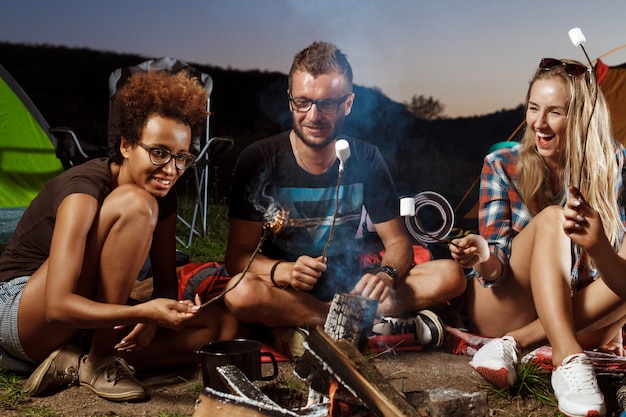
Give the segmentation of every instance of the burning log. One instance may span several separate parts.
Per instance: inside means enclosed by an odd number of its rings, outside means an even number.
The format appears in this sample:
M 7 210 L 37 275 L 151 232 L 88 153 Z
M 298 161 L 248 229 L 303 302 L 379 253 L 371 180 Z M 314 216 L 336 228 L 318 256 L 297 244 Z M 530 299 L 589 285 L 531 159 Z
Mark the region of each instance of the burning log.
M 362 351 L 366 348 L 378 304 L 378 300 L 347 294 L 336 294 L 333 299 L 330 309 L 325 322 L 324 331 L 334 340 L 345 339 Z
M 297 412 L 283 408 L 268 397 L 246 377 L 244 373 L 235 366 L 231 365 L 217 367 L 221 377 L 232 393 L 225 393 L 209 387 L 205 387 L 197 402 L 195 411 L 192 417 L 217 417 L 222 416 L 237 417 L 328 417 L 328 404 L 322 404 L 304 409 Z
M 354 345 L 358 350 L 364 350 L 366 347 L 378 304 L 377 300 L 349 294 L 336 294 L 333 299 L 324 326 L 324 330 L 332 339 L 337 340 L 343 339 Z M 330 379 L 328 373 L 317 358 L 307 351 L 296 364 L 295 373 L 307 382 L 311 389 L 321 393 L 330 391 Z
M 383 417 L 420 417 L 418 411 L 407 401 L 403 395 L 393 388 L 374 366 L 349 342 L 345 340 L 334 341 L 324 332 L 317 327 L 311 331 L 307 341 L 307 349 L 312 352 L 317 359 L 323 363 L 325 369 L 356 397 L 360 399 L 375 415 Z

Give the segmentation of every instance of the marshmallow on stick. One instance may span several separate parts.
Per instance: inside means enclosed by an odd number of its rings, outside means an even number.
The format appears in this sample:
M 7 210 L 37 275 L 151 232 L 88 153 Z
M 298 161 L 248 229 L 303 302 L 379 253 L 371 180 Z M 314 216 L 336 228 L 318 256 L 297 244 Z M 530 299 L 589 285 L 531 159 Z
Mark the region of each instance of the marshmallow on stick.
M 400 198 L 400 215 L 408 217 L 409 216 L 414 216 L 415 214 L 415 206 L 414 199 L 415 198 L 411 197 Z
M 585 43 L 586 39 L 580 28 L 576 27 L 569 30 L 568 34 L 570 39 L 574 46 L 578 46 Z
M 336 155 L 340 162 L 339 170 L 343 172 L 345 162 L 350 156 L 351 152 L 350 151 L 349 143 L 344 139 L 339 139 L 335 144 Z

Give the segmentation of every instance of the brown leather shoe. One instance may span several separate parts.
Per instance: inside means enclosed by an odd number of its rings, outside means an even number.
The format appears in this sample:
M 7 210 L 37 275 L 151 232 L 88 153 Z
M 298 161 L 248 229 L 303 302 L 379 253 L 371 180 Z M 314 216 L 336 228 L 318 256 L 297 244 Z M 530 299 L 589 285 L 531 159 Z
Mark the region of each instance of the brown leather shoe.
M 25 383 L 23 391 L 34 396 L 57 389 L 64 388 L 78 383 L 78 372 L 80 359 L 82 352 L 74 345 L 68 344 L 52 352 L 32 373 Z
M 145 389 L 142 385 L 134 376 L 134 368 L 128 365 L 124 359 L 113 355 L 104 357 L 95 367 L 85 365 L 84 358 L 79 369 L 79 377 L 80 385 L 89 388 L 97 395 L 107 400 L 116 402 L 131 401 L 139 401 L 148 399 L 148 395 Z

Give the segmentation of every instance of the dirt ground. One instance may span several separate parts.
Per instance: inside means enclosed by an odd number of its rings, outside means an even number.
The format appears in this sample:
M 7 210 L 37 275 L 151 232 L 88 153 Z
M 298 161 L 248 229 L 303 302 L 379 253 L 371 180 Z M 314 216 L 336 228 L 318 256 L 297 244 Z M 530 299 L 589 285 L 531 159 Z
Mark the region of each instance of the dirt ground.
M 420 392 L 438 388 L 452 388 L 466 392 L 484 391 L 488 393 L 489 417 L 536 416 L 559 416 L 558 410 L 554 407 L 538 404 L 535 400 L 528 398 L 500 398 L 487 386 L 482 378 L 467 365 L 469 358 L 438 351 L 423 351 L 421 352 L 407 352 L 387 353 L 373 359 L 375 366 L 394 388 L 402 392 Z M 29 399 L 22 407 L 33 409 L 43 408 L 56 414 L 31 414 L 38 416 L 48 415 L 69 417 L 110 416 L 136 417 L 141 416 L 191 416 L 202 386 L 200 368 L 190 368 L 178 372 L 163 374 L 138 374 L 151 394 L 150 401 L 139 403 L 114 403 L 100 399 L 86 388 L 72 387 L 46 397 Z M 305 404 L 307 386 L 294 373 L 294 363 L 280 362 L 279 367 L 279 375 L 275 380 L 268 382 L 254 382 L 270 397 L 285 408 L 298 408 Z M 4 409 L 0 414 L 6 417 L 26 416 L 26 412 Z M 610 411 L 615 411 L 614 398 L 616 392 L 605 392 Z M 271 365 L 267 364 L 268 369 L 263 368 L 265 374 L 271 374 Z

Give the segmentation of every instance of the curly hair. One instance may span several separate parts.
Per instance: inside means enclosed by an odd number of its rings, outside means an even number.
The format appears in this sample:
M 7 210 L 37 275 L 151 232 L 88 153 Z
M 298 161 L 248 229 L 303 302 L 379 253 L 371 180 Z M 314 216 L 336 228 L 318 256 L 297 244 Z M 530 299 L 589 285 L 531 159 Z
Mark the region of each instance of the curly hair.
M 527 109 L 531 89 L 536 80 L 555 79 L 564 83 L 569 96 L 566 119 L 566 138 L 560 162 L 561 172 L 560 185 L 561 195 L 565 196 L 568 185 L 580 185 L 581 191 L 588 203 L 599 212 L 604 224 L 607 236 L 614 245 L 618 245 L 618 241 L 623 229 L 616 201 L 617 183 L 623 164 L 619 144 L 613 139 L 610 118 L 610 112 L 604 96 L 593 79 L 593 74 L 588 71 L 582 76 L 569 76 L 562 64 L 547 69 L 539 67 L 531 81 L 526 98 Z M 523 139 L 518 168 L 518 182 L 521 196 L 528 207 L 535 214 L 554 202 L 548 197 L 552 195 L 548 179 L 548 169 L 542 158 L 537 152 L 533 128 L 527 125 Z M 583 64 L 572 60 L 561 60 L 566 63 Z
M 123 158 L 119 150 L 122 137 L 131 143 L 137 143 L 140 139 L 146 123 L 150 117 L 156 115 L 176 120 L 190 127 L 192 139 L 201 135 L 208 114 L 207 109 L 208 92 L 204 89 L 195 77 L 190 77 L 185 70 L 174 74 L 164 71 L 151 71 L 143 73 L 135 73 L 130 77 L 125 85 L 116 92 L 112 99 L 109 121 L 109 129 L 110 159 L 114 162 L 122 164 Z
M 351 67 L 345 54 L 340 51 L 336 46 L 330 43 L 318 41 L 313 43 L 299 53 L 295 55 L 289 74 L 288 81 L 288 87 L 290 92 L 292 87 L 292 77 L 295 72 L 301 71 L 309 73 L 315 76 L 331 73 L 338 73 L 343 75 L 351 92 L 353 76 Z

